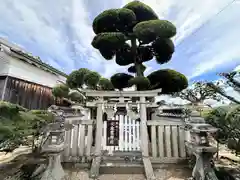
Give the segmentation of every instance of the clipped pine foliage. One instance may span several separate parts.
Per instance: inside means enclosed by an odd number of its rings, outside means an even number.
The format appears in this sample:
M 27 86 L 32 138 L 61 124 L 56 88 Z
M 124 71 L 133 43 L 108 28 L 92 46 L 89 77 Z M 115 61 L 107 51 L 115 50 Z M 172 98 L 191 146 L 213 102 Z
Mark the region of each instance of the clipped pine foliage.
M 156 53 L 155 55 L 156 61 L 158 64 L 162 64 L 166 63 L 170 61 L 172 57 L 172 54 L 161 54 L 161 55 Z
M 94 19 L 93 24 L 93 31 L 97 34 L 105 32 L 127 32 L 132 29 L 136 22 L 136 18 L 135 14 L 132 10 L 125 8 L 122 8 L 118 9 L 112 9 L 106 10 L 101 13 Z
M 107 60 L 109 60 L 113 59 L 114 56 L 116 52 L 115 51 L 115 50 L 108 49 L 104 48 L 100 48 L 99 51 L 103 57 Z
M 137 53 L 139 57 L 140 61 L 141 62 L 145 62 L 153 59 L 153 52 L 151 47 L 149 46 L 139 46 L 137 49 Z
M 116 63 L 121 66 L 128 66 L 128 73 L 134 73 L 138 76 L 144 77 L 144 72 L 146 68 L 142 63 L 155 59 L 158 64 L 164 64 L 171 60 L 174 52 L 174 44 L 170 38 L 176 35 L 177 31 L 176 27 L 170 22 L 166 20 L 160 19 L 151 7 L 139 1 L 132 1 L 121 8 L 105 10 L 96 17 L 93 22 L 93 30 L 96 35 L 92 42 L 92 46 L 97 49 L 106 60 L 110 60 L 114 58 Z M 163 93 L 171 93 L 176 90 L 178 92 L 186 86 L 186 77 L 180 73 L 171 73 L 167 71 L 158 70 L 160 71 L 154 72 L 148 76 L 151 85 L 147 88 L 154 89 L 164 87 Z M 124 80 L 129 79 L 129 75 L 123 73 L 119 73 L 112 76 L 111 81 L 115 89 L 122 89 L 129 86 Z M 167 76 L 169 83 L 163 82 L 163 81 L 161 76 Z M 172 87 L 167 88 L 166 85 L 174 85 L 174 88 Z M 141 85 L 137 85 L 138 91 Z M 145 79 L 146 84 L 149 82 Z M 154 77 L 160 77 L 159 79 Z M 179 87 L 175 86 L 179 85 Z M 135 68 L 140 67 L 142 68 Z
M 134 1 L 132 2 L 131 2 L 125 5 L 123 8 L 126 8 L 131 10 L 135 13 L 137 22 L 147 21 L 151 20 L 155 20 L 159 18 L 158 17 L 156 13 L 155 13 L 151 7 L 139 1 Z
M 118 65 L 123 66 L 129 65 L 133 63 L 134 63 L 134 55 L 131 50 L 131 47 L 127 44 L 125 43 L 123 47 L 118 50 L 116 54 L 116 60 L 115 60 Z
M 161 38 L 170 38 L 176 35 L 176 27 L 170 22 L 166 20 L 151 20 L 147 21 L 144 21 L 137 24 L 133 29 L 133 31 L 137 38 L 143 42 L 147 44 L 155 40 L 160 37 Z
M 168 69 L 162 69 L 153 72 L 146 77 L 149 79 L 151 85 L 151 89 L 157 89 L 161 88 L 162 90 L 161 94 L 170 94 L 175 92 L 179 92 L 188 87 L 188 81 L 186 77 L 182 74 L 174 70 Z
M 118 65 L 122 66 L 126 66 L 131 64 L 134 63 L 133 56 L 131 52 L 119 53 L 119 51 L 116 55 L 116 60 L 115 60 Z
M 120 32 L 124 32 L 124 33 L 128 32 L 132 32 L 132 29 L 133 27 L 136 23 L 136 17 L 135 13 L 131 10 L 126 8 L 122 8 L 118 9 L 118 16 L 119 20 L 118 21 L 117 28 Z
M 110 79 L 115 89 L 123 90 L 121 89 L 129 87 L 129 85 L 128 81 L 132 78 L 133 78 L 133 76 L 125 73 L 116 73 L 118 74 L 114 74 Z
M 171 60 L 172 56 L 172 55 L 174 52 L 175 48 L 173 43 L 171 39 L 163 38 L 159 38 L 157 39 L 152 43 L 153 51 L 154 51 L 157 63 L 162 64 L 166 63 Z
M 95 18 L 93 22 L 93 29 L 96 35 L 97 34 L 105 32 L 115 32 L 117 28 L 116 29 L 116 24 L 118 20 L 118 16 L 117 9 L 109 9 L 104 11 Z
M 133 86 L 134 85 L 138 86 L 139 90 L 145 90 L 149 89 L 150 85 L 150 82 L 148 78 L 141 76 L 140 77 L 136 77 L 132 78 L 128 81 L 129 85 L 129 86 Z
M 131 66 L 128 68 L 128 72 L 131 73 L 136 73 L 136 67 L 135 66 Z M 146 70 L 146 66 L 142 64 L 140 66 L 142 67 L 140 67 L 142 72 L 144 72 Z
M 69 91 L 69 87 L 63 84 L 61 84 L 56 86 L 52 89 L 52 93 L 54 97 L 60 97 L 58 98 L 68 97 Z
M 66 82 L 69 88 L 78 88 L 82 87 L 83 83 L 84 85 L 85 75 L 87 74 L 91 71 L 90 70 L 86 68 L 80 68 L 79 70 L 75 70 L 69 74 L 69 76 L 67 78 Z
M 89 74 L 86 74 L 84 81 L 87 86 L 94 88 L 96 88 L 97 85 L 101 77 L 99 73 L 94 71 L 91 72 L 87 73 Z
M 124 34 L 120 32 L 107 32 L 105 33 L 101 33 L 96 35 L 93 40 L 92 42 L 92 46 L 97 49 L 105 48 L 106 49 L 117 49 L 123 46 L 125 42 L 126 38 Z
M 163 39 L 165 38 L 159 38 L 155 40 L 152 44 L 152 45 L 154 52 L 161 55 L 162 54 L 173 54 L 175 49 L 174 44 L 172 40 L 167 38 Z
M 100 90 L 114 90 L 113 84 L 112 83 L 109 79 L 105 78 L 101 78 L 99 81 L 99 84 Z

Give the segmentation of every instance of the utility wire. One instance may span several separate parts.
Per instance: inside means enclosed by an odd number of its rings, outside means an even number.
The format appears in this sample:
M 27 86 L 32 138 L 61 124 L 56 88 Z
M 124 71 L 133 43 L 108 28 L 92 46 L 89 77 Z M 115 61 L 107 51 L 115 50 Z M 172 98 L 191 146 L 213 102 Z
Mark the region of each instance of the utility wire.
M 180 45 L 189 37 L 195 34 L 206 25 L 215 17 L 217 16 L 225 10 L 235 2 L 237 0 L 233 0 L 230 2 L 221 9 L 221 10 L 211 17 L 200 26 L 194 31 L 186 38 L 179 43 L 178 43 L 176 47 Z

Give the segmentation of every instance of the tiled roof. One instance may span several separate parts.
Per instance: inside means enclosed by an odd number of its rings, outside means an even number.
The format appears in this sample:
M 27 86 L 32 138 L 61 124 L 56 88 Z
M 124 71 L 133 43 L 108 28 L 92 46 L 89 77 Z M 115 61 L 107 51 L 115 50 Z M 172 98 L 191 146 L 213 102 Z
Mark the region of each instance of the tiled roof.
M 0 37 L 0 44 L 2 44 L 7 47 L 10 48 L 11 53 L 12 53 L 24 58 L 17 58 L 31 64 L 33 64 L 42 69 L 46 71 L 48 71 L 52 73 L 61 75 L 62 76 L 67 77 L 67 74 L 55 68 L 48 64 L 43 62 L 39 57 L 35 57 L 30 54 L 31 53 L 24 52 L 24 50 L 20 47 L 15 44 L 12 43 L 3 38 Z
M 68 75 L 63 72 L 55 68 L 48 64 L 43 62 L 39 57 L 35 57 L 30 55 L 26 53 L 21 51 L 22 50 L 13 49 L 15 48 L 10 48 L 11 52 L 15 53 L 26 58 L 34 63 L 38 64 L 40 68 L 46 71 L 46 70 L 57 74 L 61 75 L 65 77 L 68 77 L 66 76 Z M 22 60 L 24 59 L 19 59 Z

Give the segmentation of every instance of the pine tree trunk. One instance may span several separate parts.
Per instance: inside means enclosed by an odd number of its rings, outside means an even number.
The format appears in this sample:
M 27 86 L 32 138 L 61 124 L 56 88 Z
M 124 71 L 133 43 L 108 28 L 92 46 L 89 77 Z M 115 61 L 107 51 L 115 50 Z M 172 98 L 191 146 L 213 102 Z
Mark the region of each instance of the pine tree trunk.
M 144 75 L 141 69 L 141 65 L 138 60 L 137 53 L 137 49 L 136 38 L 132 38 L 131 41 L 132 49 L 133 55 L 134 53 L 133 59 L 134 57 L 133 61 L 134 59 L 134 64 L 136 71 L 136 77 L 139 77 L 144 76 Z M 141 90 L 140 89 L 137 85 L 136 89 L 137 87 L 137 90 Z
M 136 38 L 133 38 L 131 39 L 132 51 L 134 55 L 134 63 L 136 70 L 136 75 L 137 77 L 142 76 L 143 76 L 143 72 L 141 70 L 141 65 L 138 61 L 137 53 L 137 49 Z

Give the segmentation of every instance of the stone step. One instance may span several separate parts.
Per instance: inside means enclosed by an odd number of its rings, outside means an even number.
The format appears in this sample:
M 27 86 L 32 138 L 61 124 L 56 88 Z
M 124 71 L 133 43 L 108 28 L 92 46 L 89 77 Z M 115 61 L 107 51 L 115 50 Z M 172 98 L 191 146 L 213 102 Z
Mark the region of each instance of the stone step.
M 130 163 L 135 163 L 142 164 L 142 158 L 140 157 L 122 156 L 123 157 L 109 156 L 105 156 L 103 157 L 102 158 L 102 162 L 114 163 L 115 162 Z
M 100 174 L 143 174 L 144 172 L 144 168 L 143 164 L 138 163 L 134 163 L 128 162 L 130 163 L 118 162 L 105 162 L 107 163 L 102 163 L 100 166 Z
M 114 151 L 111 155 L 109 152 L 105 151 L 104 153 L 103 151 L 103 157 L 106 158 L 123 158 L 127 157 L 131 159 L 141 159 L 142 155 L 140 151 L 134 151 L 126 152 L 118 151 Z
M 114 152 L 114 155 L 105 155 L 102 157 L 102 161 L 100 167 L 100 174 L 143 174 L 144 172 L 144 168 L 141 156 L 141 153 L 137 152 Z
M 115 180 L 146 180 L 145 176 L 143 175 L 145 174 L 102 174 L 104 175 L 100 175 L 98 179 L 101 180 L 108 180 L 106 179 Z

